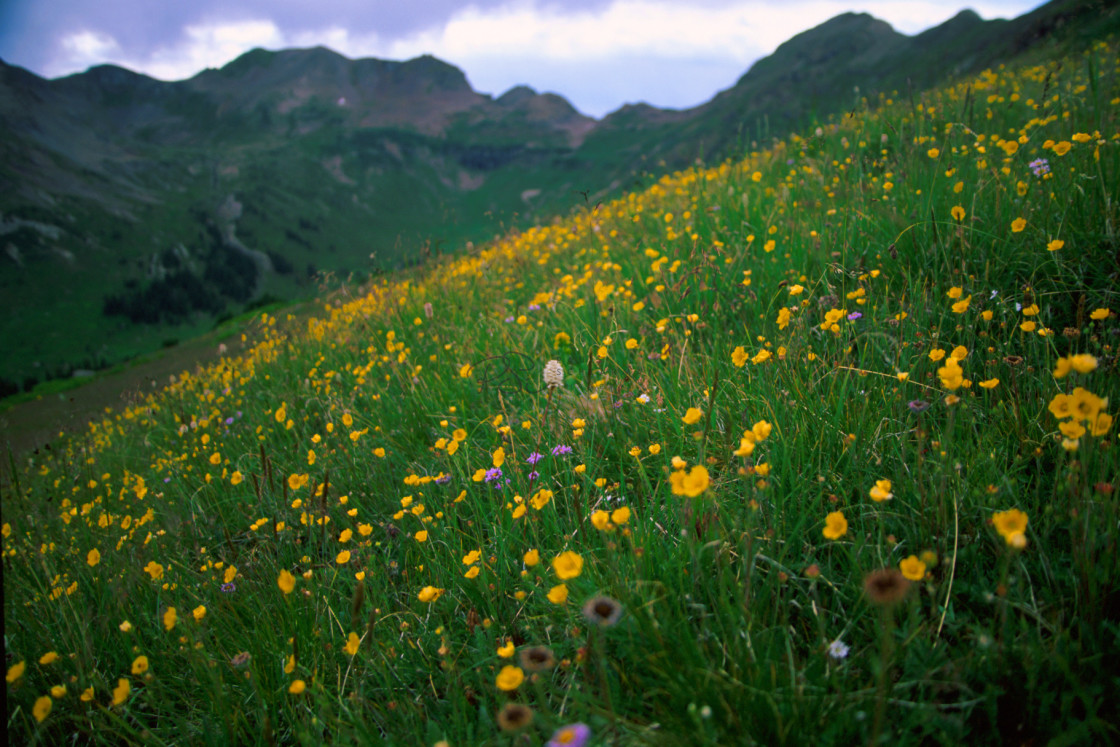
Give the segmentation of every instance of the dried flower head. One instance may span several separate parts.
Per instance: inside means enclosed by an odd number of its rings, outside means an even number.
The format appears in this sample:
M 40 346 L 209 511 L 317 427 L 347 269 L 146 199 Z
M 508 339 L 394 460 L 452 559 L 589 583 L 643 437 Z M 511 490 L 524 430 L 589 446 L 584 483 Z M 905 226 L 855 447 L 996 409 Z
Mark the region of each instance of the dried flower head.
M 864 592 L 872 603 L 879 606 L 891 606 L 901 601 L 907 594 L 910 584 L 900 570 L 893 568 L 886 568 L 872 572 L 864 578 Z
M 519 654 L 520 664 L 526 671 L 535 672 L 543 671 L 549 669 L 555 665 L 556 660 L 552 651 L 549 647 L 541 645 L 523 648 Z
M 582 613 L 588 621 L 601 627 L 612 627 L 617 623 L 622 614 L 622 605 L 615 599 L 602 595 L 590 598 L 582 607 Z
M 534 712 L 530 707 L 519 703 L 509 702 L 497 713 L 497 721 L 500 728 L 506 732 L 517 732 L 529 726 L 533 722 Z
M 549 388 L 559 387 L 563 386 L 564 373 L 563 368 L 560 362 L 556 360 L 549 360 L 545 365 L 542 376 L 545 383 Z

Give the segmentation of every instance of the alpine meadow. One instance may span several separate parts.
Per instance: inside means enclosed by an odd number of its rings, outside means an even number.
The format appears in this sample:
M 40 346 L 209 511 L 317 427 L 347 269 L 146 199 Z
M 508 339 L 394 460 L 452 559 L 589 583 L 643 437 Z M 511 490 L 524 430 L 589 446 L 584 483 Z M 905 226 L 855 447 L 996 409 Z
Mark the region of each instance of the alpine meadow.
M 675 170 L 638 189 L 322 296 L 311 314 L 255 313 L 235 349 L 30 454 L 10 455 L 2 509 L 7 731 L 12 744 L 598 745 L 1109 744 L 1120 740 L 1120 504 L 1115 437 L 1120 290 L 1120 42 L 1107 36 L 1052 57 L 999 65 L 934 89 L 852 96 L 844 111 L 716 164 Z

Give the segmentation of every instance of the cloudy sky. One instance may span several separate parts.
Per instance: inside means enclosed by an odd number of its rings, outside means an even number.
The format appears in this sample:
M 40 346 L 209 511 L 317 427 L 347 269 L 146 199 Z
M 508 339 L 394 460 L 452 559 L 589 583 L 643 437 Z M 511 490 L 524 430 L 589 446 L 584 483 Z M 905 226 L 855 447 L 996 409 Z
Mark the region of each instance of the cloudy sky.
M 167 81 L 187 78 L 207 67 L 219 67 L 255 46 L 273 49 L 324 45 L 348 56 L 404 60 L 428 52 L 463 69 L 475 90 L 497 95 L 520 83 L 565 95 L 580 111 L 598 117 L 626 103 L 643 101 L 662 107 L 682 108 L 702 103 L 718 91 L 730 87 L 749 66 L 790 37 L 845 11 L 868 12 L 907 34 L 919 33 L 969 6 L 985 18 L 1013 18 L 1043 3 L 1037 0 L 522 0 L 171 0 L 0 0 L 0 58 L 46 77 L 59 77 L 108 61 Z

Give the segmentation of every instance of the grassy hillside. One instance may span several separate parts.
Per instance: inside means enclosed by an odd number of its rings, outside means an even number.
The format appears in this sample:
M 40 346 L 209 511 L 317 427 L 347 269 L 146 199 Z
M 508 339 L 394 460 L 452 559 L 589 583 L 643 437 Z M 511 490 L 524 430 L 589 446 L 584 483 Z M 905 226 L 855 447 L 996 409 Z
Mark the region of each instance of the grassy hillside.
M 1113 416 L 1120 386 L 1116 371 L 1120 93 L 1118 48 L 1112 41 L 1038 67 L 993 70 L 939 91 L 860 102 L 854 111 L 738 161 L 667 175 L 650 188 L 387 278 L 300 325 L 263 314 L 252 351 L 201 370 L 18 465 L 3 504 L 8 733 L 27 743 L 578 744 L 1106 743 L 1120 738 L 1120 567 Z

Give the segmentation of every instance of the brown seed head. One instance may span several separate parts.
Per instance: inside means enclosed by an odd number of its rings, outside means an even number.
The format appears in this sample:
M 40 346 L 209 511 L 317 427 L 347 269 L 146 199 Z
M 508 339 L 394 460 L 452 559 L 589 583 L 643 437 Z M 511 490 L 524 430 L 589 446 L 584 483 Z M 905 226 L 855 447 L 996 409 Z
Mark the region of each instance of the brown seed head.
M 904 598 L 908 591 L 910 583 L 897 568 L 887 568 L 870 572 L 864 579 L 864 592 L 872 603 L 879 606 L 891 606 L 896 604 Z

